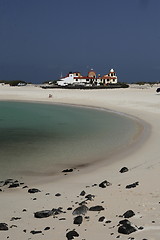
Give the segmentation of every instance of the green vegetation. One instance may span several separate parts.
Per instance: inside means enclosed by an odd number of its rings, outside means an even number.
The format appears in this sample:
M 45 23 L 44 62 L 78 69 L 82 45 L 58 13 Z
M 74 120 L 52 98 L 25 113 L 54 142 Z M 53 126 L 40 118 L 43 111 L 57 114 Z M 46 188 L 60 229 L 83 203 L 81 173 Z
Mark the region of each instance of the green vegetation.
M 55 83 L 59 80 L 47 80 L 49 81 L 45 81 L 41 84 L 50 84 L 48 85 L 57 84 Z
M 20 80 L 12 80 L 8 81 L 4 80 L 0 80 L 0 83 L 9 84 L 11 86 L 23 86 L 28 84 L 24 81 Z
M 148 84 L 152 87 L 156 84 L 160 83 L 157 81 L 156 83 L 155 81 L 151 82 L 139 81 L 140 82 L 131 83 L 133 84 L 142 85 L 140 86 L 147 84 Z

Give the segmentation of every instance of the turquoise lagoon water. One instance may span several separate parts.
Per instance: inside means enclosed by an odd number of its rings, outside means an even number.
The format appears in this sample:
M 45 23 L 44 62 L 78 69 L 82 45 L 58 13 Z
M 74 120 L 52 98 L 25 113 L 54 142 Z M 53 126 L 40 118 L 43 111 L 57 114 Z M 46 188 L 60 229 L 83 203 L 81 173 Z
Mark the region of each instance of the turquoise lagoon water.
M 0 102 L 0 174 L 1 178 L 8 177 L 13 177 L 17 175 L 23 176 L 32 175 L 51 175 L 61 170 L 65 167 L 71 167 L 85 164 L 94 161 L 103 159 L 109 154 L 131 141 L 137 129 L 137 123 L 133 120 L 124 116 L 110 112 L 87 108 L 69 106 L 34 103 L 14 102 Z

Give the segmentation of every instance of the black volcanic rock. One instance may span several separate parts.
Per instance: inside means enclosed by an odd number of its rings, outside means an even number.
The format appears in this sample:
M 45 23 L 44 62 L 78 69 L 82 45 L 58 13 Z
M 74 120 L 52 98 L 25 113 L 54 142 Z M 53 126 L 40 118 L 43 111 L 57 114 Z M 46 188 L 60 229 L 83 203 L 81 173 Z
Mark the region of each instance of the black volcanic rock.
M 66 220 L 66 218 L 61 218 L 58 220 L 62 221 Z
M 134 232 L 138 230 L 137 227 L 132 225 L 130 221 L 126 220 L 123 220 L 119 222 L 120 224 L 119 229 L 118 227 L 118 232 L 126 235 L 130 235 L 129 234 Z
M 4 186 L 10 183 L 13 183 L 13 179 L 6 179 L 4 182 L 3 186 Z
M 106 180 L 105 180 L 99 184 L 99 187 L 103 188 L 107 188 L 106 187 L 111 185 L 111 183 Z
M 22 218 L 20 217 L 12 217 L 10 221 L 19 220 Z
M 74 222 L 72 223 L 79 225 L 83 222 L 83 217 L 82 216 L 78 216 L 74 218 Z
M 60 193 L 56 193 L 55 196 L 58 197 L 62 195 Z
M 57 215 L 64 212 L 60 209 L 63 209 L 60 207 L 58 208 L 53 208 L 52 211 L 53 215 Z
M 137 182 L 130 184 L 126 186 L 127 189 L 134 188 L 139 185 L 139 184 L 138 180 Z
M 66 235 L 67 239 L 70 240 L 74 239 L 74 237 L 79 237 L 79 235 L 74 229 L 73 231 L 69 231 Z
M 53 215 L 53 211 L 51 210 L 43 210 L 41 211 L 35 212 L 34 215 L 35 218 L 45 218 L 49 217 Z
M 126 211 L 123 215 L 124 218 L 130 218 L 136 214 L 131 210 L 127 210 L 129 211 Z
M 0 231 L 4 231 L 8 230 L 8 225 L 5 223 L 0 223 Z
M 89 210 L 90 211 L 101 211 L 105 209 L 101 206 L 97 205 L 97 206 L 90 207 Z
M 124 173 L 130 170 L 126 167 L 122 167 L 120 171 L 118 172 L 123 173 Z
M 35 188 L 30 188 L 32 189 L 28 189 L 28 193 L 35 193 L 42 192 L 40 190 Z
M 89 208 L 85 205 L 81 205 L 83 206 L 78 207 L 74 210 L 72 214 L 75 215 L 85 215 L 87 213 L 88 209 Z
M 18 226 L 14 224 L 15 225 L 11 225 L 10 228 L 14 228 L 12 227 L 16 228 Z
M 102 217 L 100 217 L 98 221 L 101 222 L 102 222 L 106 219 L 105 218 L 103 215 Z
M 20 184 L 18 183 L 13 183 L 11 184 L 10 184 L 8 188 L 15 188 L 20 186 Z
M 80 194 L 80 196 L 85 196 L 86 192 L 83 190 Z
M 73 172 L 73 169 L 65 169 L 61 172 L 65 172 L 65 173 L 69 172 Z
M 125 225 L 126 224 L 130 224 L 130 221 L 126 219 L 119 221 L 119 224 Z
M 141 226 L 137 229 L 139 230 L 143 230 L 144 228 L 145 227 Z
M 41 231 L 37 231 L 34 230 L 30 231 L 30 233 L 34 234 L 38 234 L 43 232 Z
M 72 207 L 68 207 L 67 210 L 72 210 Z
M 89 194 L 85 196 L 86 199 L 90 201 L 92 201 L 94 199 L 95 195 Z
M 50 227 L 45 227 L 44 229 L 45 231 L 50 230 Z

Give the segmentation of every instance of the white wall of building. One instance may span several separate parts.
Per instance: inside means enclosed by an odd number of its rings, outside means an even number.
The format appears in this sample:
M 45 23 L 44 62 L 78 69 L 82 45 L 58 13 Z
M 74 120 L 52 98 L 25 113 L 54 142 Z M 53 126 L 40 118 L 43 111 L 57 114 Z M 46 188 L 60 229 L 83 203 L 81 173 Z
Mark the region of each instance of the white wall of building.
M 57 81 L 57 84 L 60 86 L 65 86 L 69 84 L 73 84 L 74 82 L 74 75 L 73 74 L 69 74 L 69 76 L 61 79 L 62 80 Z

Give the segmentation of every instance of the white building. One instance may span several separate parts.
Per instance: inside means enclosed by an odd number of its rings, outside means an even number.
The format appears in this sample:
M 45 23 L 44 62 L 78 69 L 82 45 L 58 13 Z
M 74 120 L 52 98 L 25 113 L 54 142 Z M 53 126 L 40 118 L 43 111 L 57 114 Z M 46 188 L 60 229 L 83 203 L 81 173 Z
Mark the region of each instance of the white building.
M 118 81 L 116 74 L 114 70 L 115 69 L 111 69 L 109 73 L 105 75 L 101 78 L 103 84 L 105 85 L 111 83 L 112 84 L 116 84 Z
M 93 71 L 93 69 L 91 69 L 87 76 L 83 76 L 79 73 L 81 72 L 73 72 L 75 73 L 70 72 L 66 77 L 60 79 L 57 83 L 59 86 L 76 85 L 103 85 L 112 84 L 116 84 L 118 80 L 115 72 L 114 69 L 111 69 L 109 73 L 101 77 L 100 74 L 97 76 L 96 77 L 96 72 Z

